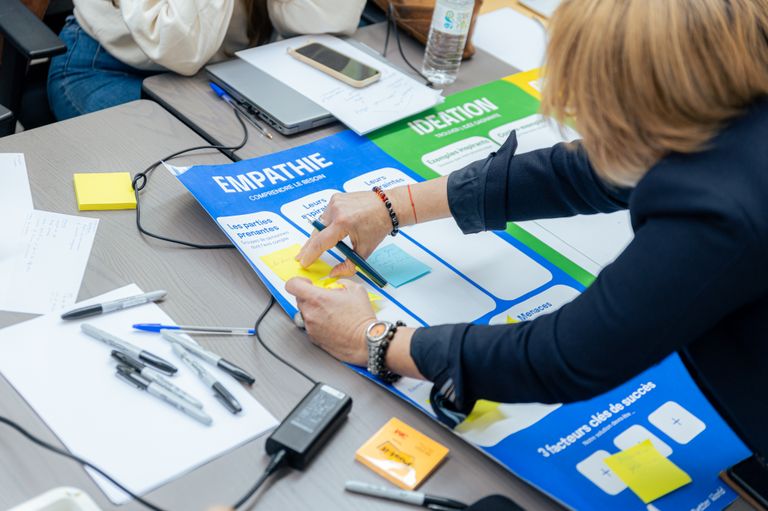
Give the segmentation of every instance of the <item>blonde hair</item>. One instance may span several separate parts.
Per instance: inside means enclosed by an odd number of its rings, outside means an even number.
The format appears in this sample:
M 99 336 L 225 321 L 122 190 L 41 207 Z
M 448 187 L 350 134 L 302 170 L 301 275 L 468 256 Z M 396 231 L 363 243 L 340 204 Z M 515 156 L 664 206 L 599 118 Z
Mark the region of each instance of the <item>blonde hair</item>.
M 740 114 L 759 97 L 768 94 L 768 0 L 564 0 L 550 22 L 550 38 L 543 76 L 542 111 L 560 122 L 573 120 L 583 139 L 583 144 L 597 173 L 612 183 L 628 186 L 636 184 L 649 168 L 671 152 L 690 153 L 702 150 L 727 121 Z

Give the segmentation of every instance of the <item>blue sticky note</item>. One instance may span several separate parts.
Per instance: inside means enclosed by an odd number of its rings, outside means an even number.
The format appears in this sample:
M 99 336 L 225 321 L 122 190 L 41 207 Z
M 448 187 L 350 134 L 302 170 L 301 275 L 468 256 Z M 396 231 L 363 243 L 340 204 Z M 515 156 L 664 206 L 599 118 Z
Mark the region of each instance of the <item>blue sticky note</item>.
M 394 244 L 390 244 L 376 250 L 366 261 L 383 276 L 393 287 L 398 287 L 415 280 L 425 275 L 431 271 L 430 267 L 410 255 Z

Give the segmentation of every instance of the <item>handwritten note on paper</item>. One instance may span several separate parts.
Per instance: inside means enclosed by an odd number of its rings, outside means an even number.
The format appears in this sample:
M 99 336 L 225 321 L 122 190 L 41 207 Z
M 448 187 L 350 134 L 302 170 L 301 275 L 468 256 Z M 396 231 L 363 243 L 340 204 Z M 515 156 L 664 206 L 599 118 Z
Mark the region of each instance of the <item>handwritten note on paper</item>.
M 632 447 L 604 459 L 604 463 L 646 504 L 651 502 L 693 481 L 690 476 L 668 459 L 659 453 L 650 440 L 646 440 Z
M 21 243 L 14 256 L 0 260 L 0 310 L 39 314 L 54 312 L 72 306 L 75 302 L 90 254 L 98 223 L 98 219 L 34 210 L 28 214 L 21 237 Z
M 338 119 L 359 134 L 364 134 L 435 106 L 444 100 L 440 92 L 429 88 L 362 50 L 344 41 L 329 35 L 313 35 L 297 37 L 237 52 L 237 56 L 299 92 L 327 110 Z M 295 59 L 286 52 L 290 48 L 297 48 L 311 42 L 320 43 L 380 71 L 381 79 L 363 88 L 355 88 Z
M 303 268 L 295 258 L 302 247 L 298 244 L 294 244 L 283 249 L 278 250 L 260 258 L 281 280 L 286 281 L 294 277 L 301 277 L 309 279 L 313 284 L 325 287 L 336 280 L 329 277 L 332 267 L 320 258 L 307 268 Z
M 390 244 L 376 250 L 368 259 L 367 262 L 383 275 L 390 285 L 398 287 L 417 279 L 427 274 L 431 271 L 430 267 L 423 263 L 406 252 L 396 245 Z

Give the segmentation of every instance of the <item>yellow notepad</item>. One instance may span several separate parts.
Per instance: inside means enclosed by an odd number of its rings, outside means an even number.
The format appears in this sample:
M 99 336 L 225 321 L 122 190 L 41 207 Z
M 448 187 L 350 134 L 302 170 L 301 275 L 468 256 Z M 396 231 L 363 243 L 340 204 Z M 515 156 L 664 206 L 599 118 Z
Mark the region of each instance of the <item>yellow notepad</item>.
M 412 490 L 418 487 L 437 467 L 445 458 L 449 451 L 446 447 L 429 438 L 396 418 L 392 418 L 382 428 L 357 450 L 355 459 L 399 487 L 408 490 Z
M 605 458 L 604 463 L 646 504 L 651 502 L 691 482 L 690 476 L 668 459 L 658 452 L 649 439 L 630 448 Z
M 130 172 L 115 172 L 113 173 L 77 173 L 73 175 L 75 192 L 79 210 L 105 210 L 136 209 L 136 199 L 131 183 Z

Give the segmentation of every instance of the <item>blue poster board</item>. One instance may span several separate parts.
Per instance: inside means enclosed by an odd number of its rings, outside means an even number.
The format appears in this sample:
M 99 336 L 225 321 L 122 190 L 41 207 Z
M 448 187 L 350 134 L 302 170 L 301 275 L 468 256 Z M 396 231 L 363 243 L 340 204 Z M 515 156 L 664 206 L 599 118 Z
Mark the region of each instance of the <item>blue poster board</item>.
M 749 456 L 749 452 L 704 397 L 676 354 L 611 391 L 587 401 L 564 405 L 482 403 L 456 431 L 501 465 L 569 507 L 577 509 L 677 510 L 682 509 L 722 509 L 734 500 L 736 495 L 718 479 L 719 471 Z M 424 180 L 370 141 L 347 131 L 289 150 L 227 165 L 172 168 L 175 174 L 225 232 L 289 315 L 297 311 L 294 299 L 285 292 L 276 256 L 303 244 L 311 231 L 310 220 L 319 217 L 333 193 L 369 190 L 374 184 L 386 188 Z M 534 319 L 572 300 L 585 286 L 506 231 L 464 236 L 449 219 L 402 229 L 402 236 L 385 240 L 432 269 L 429 273 L 400 287 L 379 288 L 363 276 L 355 277 L 380 299 L 378 316 L 390 320 L 402 319 L 412 326 L 454 322 L 498 324 Z M 605 457 L 650 438 L 657 450 L 689 474 L 693 482 L 647 506 L 602 462 Z M 404 379 L 388 389 L 432 416 L 428 400 L 430 383 Z M 325 254 L 322 259 L 330 266 L 343 259 L 340 254 Z M 365 369 L 353 368 L 369 378 Z

